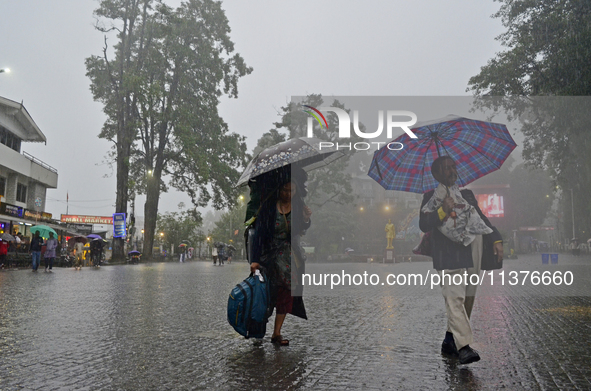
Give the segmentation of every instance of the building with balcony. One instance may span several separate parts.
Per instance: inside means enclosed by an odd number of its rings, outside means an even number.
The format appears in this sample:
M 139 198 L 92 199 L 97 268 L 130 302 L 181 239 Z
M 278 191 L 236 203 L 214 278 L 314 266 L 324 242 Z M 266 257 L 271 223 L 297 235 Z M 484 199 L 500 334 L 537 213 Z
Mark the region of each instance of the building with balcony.
M 31 142 L 46 142 L 46 138 L 22 104 L 5 98 L 0 97 L 0 233 L 7 232 L 11 233 L 25 231 L 23 226 L 43 222 L 51 222 L 51 214 L 45 213 L 46 193 L 47 189 L 57 189 L 58 173 L 56 169 L 25 152 L 21 150 L 22 143 Z

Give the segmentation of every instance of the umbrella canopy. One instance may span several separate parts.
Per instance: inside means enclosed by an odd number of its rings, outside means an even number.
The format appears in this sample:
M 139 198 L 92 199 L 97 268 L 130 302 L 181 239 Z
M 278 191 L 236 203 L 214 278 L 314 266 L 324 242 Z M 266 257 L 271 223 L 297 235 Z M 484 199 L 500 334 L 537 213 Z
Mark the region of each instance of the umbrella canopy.
M 325 166 L 344 155 L 342 151 L 337 151 L 335 147 L 326 147 L 320 144 L 322 140 L 315 138 L 302 137 L 288 140 L 265 149 L 258 154 L 248 165 L 235 186 L 238 187 L 247 184 L 249 180 L 267 172 L 295 163 L 308 171 Z
M 416 124 L 412 131 L 419 138 L 413 139 L 406 133 L 392 141 L 405 145 L 402 150 L 390 150 L 387 145 L 375 152 L 368 174 L 387 190 L 397 190 L 423 194 L 437 187 L 438 183 L 431 174 L 431 164 L 438 156 L 449 156 L 455 161 L 458 174 L 458 186 L 464 186 L 489 173 L 499 169 L 516 145 L 505 125 L 451 115 L 441 119 Z
M 102 237 L 100 235 L 96 234 L 91 234 L 87 235 L 87 238 L 92 239 L 102 239 Z
M 30 228 L 30 232 L 34 234 L 34 233 L 39 232 L 39 235 L 44 238 L 49 238 L 49 233 L 52 232 L 57 239 L 57 234 L 55 230 L 50 227 L 43 225 L 37 225 Z
M 135 250 L 128 252 L 128 255 L 141 255 L 141 253 L 139 251 Z
M 3 233 L 0 237 L 1 240 L 4 241 L 14 241 L 16 240 L 15 237 L 7 233 Z
M 69 239 L 68 242 L 69 245 L 73 245 L 73 243 L 81 242 L 82 243 L 86 243 L 87 241 L 86 237 L 82 236 L 74 236 Z
M 182 243 L 177 247 L 186 247 L 187 245 L 188 244 Z

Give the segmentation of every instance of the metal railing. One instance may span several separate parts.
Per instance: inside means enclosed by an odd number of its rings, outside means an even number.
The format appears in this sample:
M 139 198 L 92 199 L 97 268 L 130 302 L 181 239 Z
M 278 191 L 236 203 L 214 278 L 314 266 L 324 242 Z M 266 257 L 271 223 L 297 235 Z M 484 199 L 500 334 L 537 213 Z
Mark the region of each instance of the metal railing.
M 36 158 L 28 153 L 24 151 L 23 150 L 22 155 L 25 157 L 35 163 L 57 174 L 58 173 L 57 169 L 56 169 L 48 164 Z

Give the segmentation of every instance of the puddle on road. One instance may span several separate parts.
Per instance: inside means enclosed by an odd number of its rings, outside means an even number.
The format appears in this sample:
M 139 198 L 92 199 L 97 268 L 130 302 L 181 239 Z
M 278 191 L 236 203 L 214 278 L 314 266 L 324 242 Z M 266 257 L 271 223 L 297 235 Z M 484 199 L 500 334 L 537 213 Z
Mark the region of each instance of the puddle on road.
M 578 317 L 591 317 L 591 307 L 583 306 L 566 306 L 564 307 L 558 307 L 543 309 L 539 309 L 538 311 L 558 314 L 563 315 Z
M 233 339 L 240 338 L 244 339 L 245 338 L 233 331 L 231 332 L 224 332 L 217 330 L 207 330 L 209 331 L 205 331 L 195 334 L 196 337 L 223 340 L 228 340 Z

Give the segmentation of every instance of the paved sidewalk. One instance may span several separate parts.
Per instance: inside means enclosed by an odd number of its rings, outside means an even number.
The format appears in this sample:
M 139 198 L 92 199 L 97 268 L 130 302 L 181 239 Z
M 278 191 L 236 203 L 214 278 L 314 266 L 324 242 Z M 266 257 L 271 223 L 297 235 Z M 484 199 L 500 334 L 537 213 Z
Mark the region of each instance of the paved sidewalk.
M 233 286 L 248 275 L 248 266 L 244 261 L 222 266 L 201 262 L 114 266 L 78 271 L 59 268 L 52 273 L 32 273 L 28 270 L 0 271 L 0 390 L 253 390 L 355 390 L 408 389 L 435 390 L 522 390 L 591 389 L 591 297 L 587 288 L 591 274 L 591 258 L 561 255 L 559 265 L 542 265 L 539 254 L 506 261 L 505 271 L 574 271 L 575 283 L 568 289 L 543 290 L 529 285 L 483 287 L 481 296 L 477 298 L 473 318 L 476 347 L 483 357 L 480 362 L 463 366 L 455 360 L 442 357 L 439 351 L 446 323 L 443 301 L 439 288 L 377 285 L 334 288 L 306 287 L 304 299 L 310 319 L 306 321 L 288 316 L 282 333 L 292 341 L 288 348 L 277 348 L 271 344 L 269 335 L 260 343 L 242 338 L 227 324 L 225 312 L 228 294 Z M 430 269 L 430 262 L 400 264 L 308 265 L 308 273 L 339 273 L 344 269 L 353 273 L 379 274 L 382 279 L 389 273 L 427 273 Z

